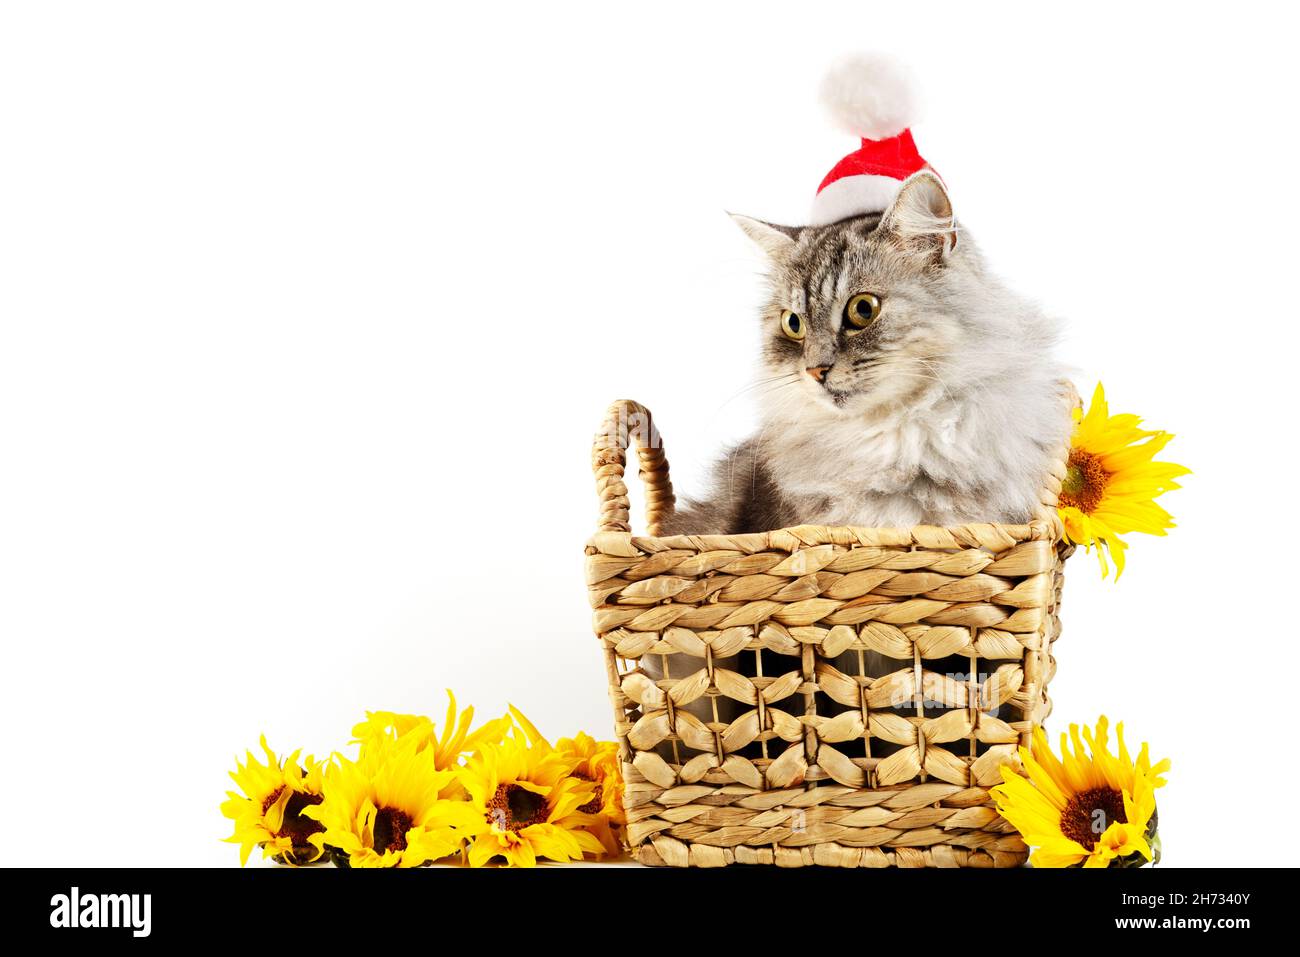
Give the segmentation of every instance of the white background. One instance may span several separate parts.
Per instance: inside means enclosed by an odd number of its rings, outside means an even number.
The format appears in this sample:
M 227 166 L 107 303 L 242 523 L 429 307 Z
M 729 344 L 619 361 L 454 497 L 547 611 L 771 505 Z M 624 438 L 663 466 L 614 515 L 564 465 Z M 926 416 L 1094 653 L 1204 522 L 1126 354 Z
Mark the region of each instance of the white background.
M 555 737 L 582 728 L 608 737 L 612 723 L 581 575 L 582 544 L 595 523 L 588 440 L 609 400 L 632 395 L 656 410 L 681 491 L 697 489 L 707 459 L 751 426 L 759 258 L 722 210 L 797 223 L 825 171 L 853 146 L 815 106 L 815 85 L 831 56 L 856 48 L 891 48 L 915 67 L 929 102 L 917 143 L 950 184 L 958 213 L 1001 273 L 1069 320 L 1063 351 L 1085 393 L 1102 376 L 1117 408 L 1179 433 L 1168 454 L 1197 473 L 1164 500 L 1180 524 L 1168 540 L 1134 537 L 1125 578 L 1103 584 L 1089 555 L 1070 564 L 1052 723 L 1110 715 L 1175 763 L 1159 807 L 1168 865 L 1287 862 L 1295 852 L 1287 796 L 1295 792 L 1293 549 L 1296 169 L 1294 34 L 1266 4 L 1077 6 L 838 3 L 768 4 L 575 5 L 252 3 L 8 4 L 0 18 L 0 610 L 4 863 L 234 865 L 219 807 L 233 758 L 266 730 L 275 748 L 329 751 L 368 707 L 441 713 L 445 686 L 490 717 L 514 701 Z

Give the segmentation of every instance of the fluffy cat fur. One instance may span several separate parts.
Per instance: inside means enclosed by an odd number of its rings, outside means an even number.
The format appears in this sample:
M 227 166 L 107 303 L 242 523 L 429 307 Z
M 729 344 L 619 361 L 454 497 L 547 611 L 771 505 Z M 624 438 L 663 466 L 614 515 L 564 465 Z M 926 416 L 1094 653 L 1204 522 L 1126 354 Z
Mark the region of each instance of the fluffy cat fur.
M 1043 479 L 1070 426 L 1061 398 L 1061 371 L 1049 355 L 1057 336 L 1056 322 L 991 276 L 969 235 L 957 225 L 944 183 L 925 169 L 906 180 L 888 211 L 819 227 L 779 227 L 741 216 L 735 220 L 769 257 L 769 296 L 761 315 L 763 369 L 761 431 L 726 454 L 716 467 L 711 494 L 683 505 L 661 525 L 661 534 L 743 533 L 803 524 L 886 526 L 1028 521 L 1038 508 Z M 873 293 L 881 302 L 879 317 L 858 334 L 845 319 L 846 303 L 858 293 Z M 805 337 L 794 341 L 781 328 L 785 309 L 799 315 Z

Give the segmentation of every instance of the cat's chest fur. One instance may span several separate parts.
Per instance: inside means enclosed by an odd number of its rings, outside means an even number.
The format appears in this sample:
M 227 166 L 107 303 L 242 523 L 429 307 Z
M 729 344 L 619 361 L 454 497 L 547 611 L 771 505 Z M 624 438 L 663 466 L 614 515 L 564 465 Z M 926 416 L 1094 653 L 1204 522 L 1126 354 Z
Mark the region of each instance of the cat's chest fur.
M 872 421 L 815 410 L 788 422 L 770 422 L 763 432 L 759 454 L 788 511 L 800 523 L 878 527 L 923 524 L 947 525 L 975 521 L 1023 521 L 1031 516 L 1039 498 L 1044 460 L 1042 447 L 1024 437 L 998 435 L 987 416 L 971 405 L 954 403 Z

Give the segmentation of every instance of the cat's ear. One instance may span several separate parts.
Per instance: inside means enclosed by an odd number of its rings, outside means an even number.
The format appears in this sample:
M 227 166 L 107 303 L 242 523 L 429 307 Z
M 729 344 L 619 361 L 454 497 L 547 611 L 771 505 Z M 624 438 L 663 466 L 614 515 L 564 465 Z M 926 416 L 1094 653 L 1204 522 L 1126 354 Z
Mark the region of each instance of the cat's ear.
M 797 242 L 800 231 L 799 227 L 780 226 L 737 214 L 731 213 L 731 217 L 744 232 L 773 260 L 783 259 Z
M 953 210 L 945 185 L 937 175 L 928 169 L 922 169 L 904 181 L 892 205 L 883 216 L 878 229 L 894 236 L 906 246 L 928 255 L 936 255 L 941 259 L 956 249 L 958 239 Z

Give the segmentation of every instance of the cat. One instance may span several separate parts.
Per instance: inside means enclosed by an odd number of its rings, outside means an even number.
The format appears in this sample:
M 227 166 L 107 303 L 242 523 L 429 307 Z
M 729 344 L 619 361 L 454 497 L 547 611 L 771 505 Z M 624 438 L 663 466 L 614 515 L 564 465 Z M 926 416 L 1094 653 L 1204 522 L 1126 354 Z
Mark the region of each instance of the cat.
M 864 215 L 823 226 L 782 227 L 739 215 L 732 217 L 768 256 L 770 294 L 762 311 L 761 426 L 757 434 L 727 452 L 715 467 L 710 494 L 684 503 L 660 523 L 660 534 L 736 534 L 807 524 L 873 527 L 1028 521 L 1038 510 L 1044 480 L 1070 426 L 1062 401 L 1062 371 L 1050 355 L 1059 333 L 1056 321 L 992 277 L 969 235 L 955 220 L 946 186 L 927 168 L 908 177 L 885 213 Z
M 870 527 L 1028 522 L 1039 510 L 1044 482 L 1071 428 L 1063 399 L 1062 370 L 1050 355 L 1058 335 L 1057 322 L 991 276 L 969 234 L 957 224 L 945 184 L 927 168 L 908 177 L 886 210 L 819 226 L 783 227 L 739 215 L 733 218 L 768 256 L 769 295 L 759 317 L 762 340 L 761 429 L 729 452 L 716 465 L 710 495 L 684 504 L 660 522 L 660 535 L 739 534 L 806 524 Z M 830 662 L 844 672 L 880 678 L 912 663 L 849 650 Z M 713 691 L 685 708 L 715 728 L 730 724 L 747 706 Z M 748 652 L 714 661 L 716 668 L 754 675 Z M 926 666 L 959 674 L 969 659 L 951 659 Z M 663 678 L 662 668 L 648 659 L 642 666 L 652 679 Z M 764 657 L 764 674 L 780 674 L 783 663 Z M 819 713 L 836 713 L 839 708 L 819 699 Z

